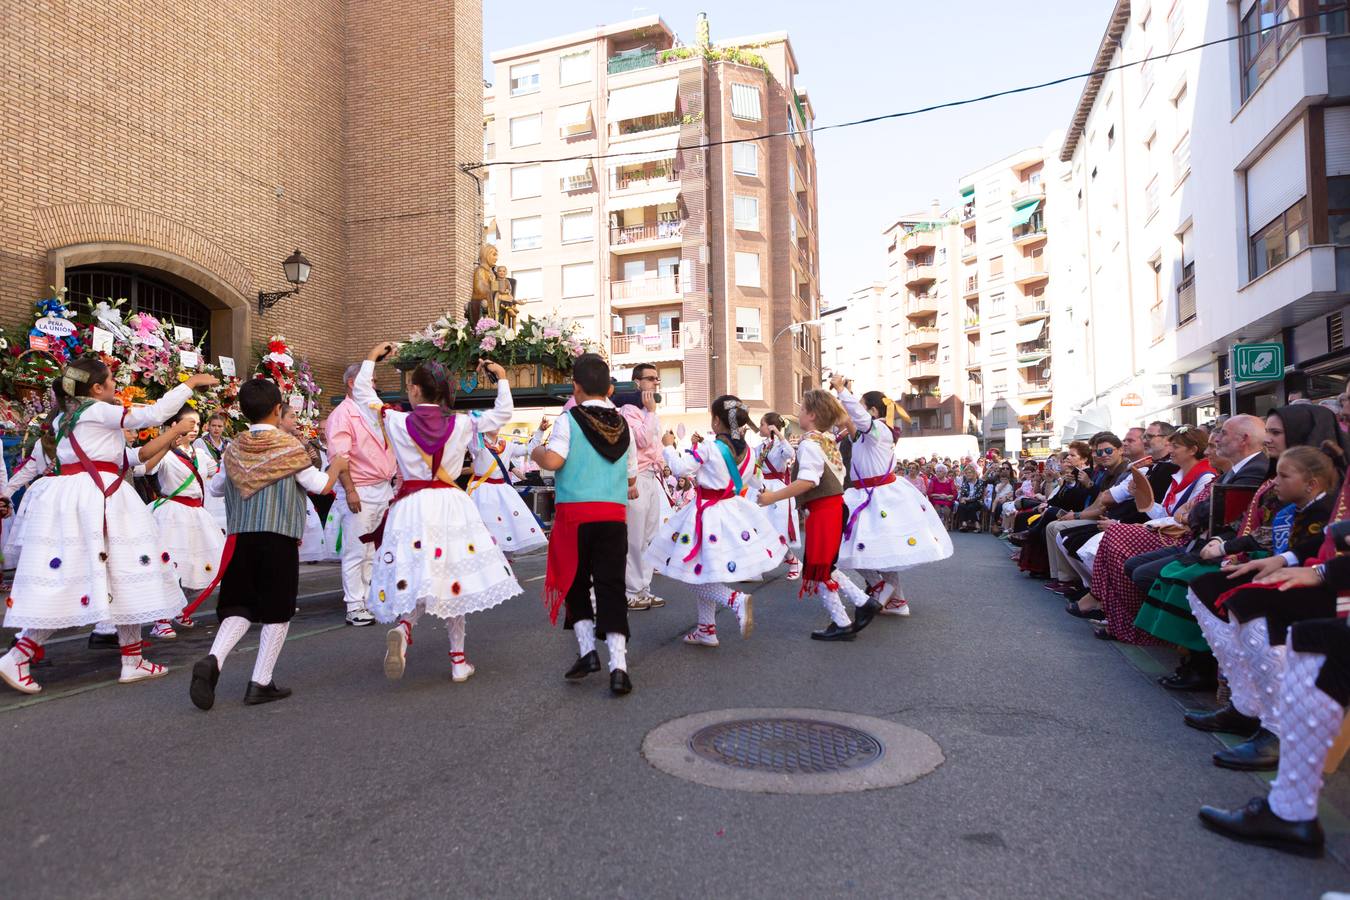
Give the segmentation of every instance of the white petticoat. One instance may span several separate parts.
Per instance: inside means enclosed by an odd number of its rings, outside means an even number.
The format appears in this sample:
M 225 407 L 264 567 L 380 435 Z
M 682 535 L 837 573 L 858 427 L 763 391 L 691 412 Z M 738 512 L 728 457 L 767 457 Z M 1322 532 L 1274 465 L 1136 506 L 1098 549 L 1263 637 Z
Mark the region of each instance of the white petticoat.
M 124 484 L 106 500 L 107 542 L 104 538 L 104 497 L 90 477 L 84 473 L 47 477 L 41 495 L 31 496 L 22 534 L 22 552 L 9 599 L 5 627 L 46 629 L 83 626 L 107 620 L 115 624 L 142 624 L 177 615 L 186 604 L 169 551 L 162 541 L 152 515 L 130 484 Z M 105 482 L 114 475 L 102 473 Z
M 16 569 L 21 555 L 23 530 L 29 512 L 50 482 L 50 477 L 40 477 L 27 487 L 14 514 L 3 522 L 3 543 L 0 547 L 4 560 L 3 566 L 7 571 Z
M 744 497 L 737 496 L 709 505 L 703 513 L 703 540 L 695 557 L 685 563 L 695 540 L 697 503 L 692 502 L 675 513 L 648 546 L 645 558 L 657 572 L 689 584 L 724 583 L 757 580 L 780 564 L 787 551 L 786 539 L 781 536 L 761 509 Z
M 803 546 L 803 536 L 801 523 L 797 513 L 797 507 L 795 498 L 790 498 L 766 508 L 761 507 L 778 534 L 788 540 L 787 546 L 794 551 L 801 550 Z
M 228 525 L 227 518 L 227 512 L 224 497 L 217 497 L 208 492 L 204 498 L 204 508 L 210 514 L 217 524 L 218 528 L 223 532 L 227 529 Z
M 326 530 L 311 500 L 306 497 L 306 517 L 305 526 L 299 550 L 299 561 L 304 562 L 318 562 L 338 559 L 337 554 L 333 553 L 326 541 Z
M 507 553 L 521 553 L 547 545 L 547 538 L 539 524 L 517 491 L 509 485 L 484 482 L 478 486 L 470 496 L 488 530 L 496 541 L 499 548 Z
M 952 555 L 953 549 L 949 535 L 930 501 L 903 478 L 873 489 L 870 504 L 866 504 L 868 491 L 850 487 L 844 494 L 850 520 L 857 513 L 852 532 L 842 540 L 838 564 L 840 568 L 859 570 L 894 571 L 944 559 Z
M 390 506 L 381 545 L 376 551 L 367 608 L 381 623 L 392 623 L 422 602 L 427 612 L 442 619 L 488 609 L 523 591 L 472 501 L 459 489 L 426 489 L 410 495 Z
M 163 503 L 152 512 L 166 549 L 171 555 L 179 582 L 186 589 L 199 591 L 209 586 L 216 577 L 226 539 L 213 516 L 203 507 L 193 508 L 170 500 Z

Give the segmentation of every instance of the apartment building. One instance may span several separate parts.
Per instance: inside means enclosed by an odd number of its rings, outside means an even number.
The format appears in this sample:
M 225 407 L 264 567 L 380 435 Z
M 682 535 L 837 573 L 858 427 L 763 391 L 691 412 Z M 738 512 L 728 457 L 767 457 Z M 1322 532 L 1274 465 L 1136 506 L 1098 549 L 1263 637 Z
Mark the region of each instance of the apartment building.
M 822 312 L 820 331 L 822 379 L 827 379 L 837 372 L 853 379 L 857 387 L 863 390 L 879 389 L 891 396 L 898 396 L 893 387 L 900 379 L 900 373 L 893 374 L 889 365 L 890 351 L 885 341 L 887 334 L 885 323 L 891 319 L 885 283 L 875 282 L 856 290 L 840 304 Z
M 1284 382 L 1242 384 L 1236 409 L 1260 413 L 1298 393 L 1317 398 L 1342 391 L 1350 366 L 1341 315 L 1350 290 L 1350 127 L 1350 43 L 1344 9 L 1314 0 L 1116 2 L 1092 68 L 1144 62 L 1093 78 L 1085 86 L 1059 157 L 1069 168 L 1060 193 L 1072 209 L 1075 268 L 1055 274 L 1063 287 L 1065 341 L 1054 348 L 1054 368 L 1074 375 L 1057 381 L 1055 406 L 1072 411 L 1064 436 L 1158 417 L 1196 423 L 1229 411 L 1227 351 L 1234 342 L 1273 341 L 1284 345 L 1287 368 Z
M 637 362 L 654 362 L 661 369 L 666 414 L 705 409 L 721 393 L 735 393 L 755 408 L 788 410 L 819 377 L 819 337 L 811 327 L 790 327 L 817 317 L 819 294 L 815 153 L 808 133 L 814 115 L 806 92 L 796 84 L 798 65 L 787 34 L 775 33 L 713 43 L 706 18 L 700 16 L 696 43 L 684 46 L 661 18 L 651 16 L 495 52 L 495 85 L 485 93 L 485 153 L 495 164 L 485 188 L 485 234 L 497 242 L 526 314 L 559 313 L 577 321 L 609 347 L 611 362 L 619 372 Z

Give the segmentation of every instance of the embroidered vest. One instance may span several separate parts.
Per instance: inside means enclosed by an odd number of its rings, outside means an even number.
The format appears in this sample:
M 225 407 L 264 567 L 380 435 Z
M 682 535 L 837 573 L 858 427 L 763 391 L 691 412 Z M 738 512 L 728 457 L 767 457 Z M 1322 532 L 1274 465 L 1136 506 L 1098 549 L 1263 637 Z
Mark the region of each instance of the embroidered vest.
M 843 494 L 846 482 L 844 463 L 838 447 L 832 438 L 818 433 L 812 433 L 803 437 L 803 441 L 813 441 L 820 447 L 825 458 L 825 465 L 820 482 L 815 487 L 798 497 L 798 506 L 803 506 L 815 500 Z M 793 464 L 793 480 L 797 479 L 800 467 L 798 463 Z
M 242 498 L 232 481 L 226 480 L 225 499 L 227 514 L 227 532 L 231 534 L 266 532 L 281 534 L 298 540 L 303 537 L 306 515 L 306 502 L 304 492 L 294 477 L 287 477 L 269 485 L 246 499 Z

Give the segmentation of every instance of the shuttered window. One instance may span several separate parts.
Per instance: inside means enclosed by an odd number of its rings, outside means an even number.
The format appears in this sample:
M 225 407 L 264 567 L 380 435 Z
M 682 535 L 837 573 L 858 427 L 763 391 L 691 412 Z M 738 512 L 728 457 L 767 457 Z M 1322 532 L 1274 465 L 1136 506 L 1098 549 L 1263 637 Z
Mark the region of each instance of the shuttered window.
M 758 121 L 762 119 L 760 93 L 757 88 L 750 85 L 735 83 L 731 85 L 731 96 L 732 114 L 734 118 L 747 120 Z
M 1255 234 L 1292 206 L 1306 194 L 1306 160 L 1305 139 L 1302 123 L 1298 122 L 1247 171 L 1247 205 L 1249 234 Z
M 1326 166 L 1326 176 L 1331 177 L 1350 175 L 1350 107 L 1333 107 L 1325 109 L 1324 116 Z

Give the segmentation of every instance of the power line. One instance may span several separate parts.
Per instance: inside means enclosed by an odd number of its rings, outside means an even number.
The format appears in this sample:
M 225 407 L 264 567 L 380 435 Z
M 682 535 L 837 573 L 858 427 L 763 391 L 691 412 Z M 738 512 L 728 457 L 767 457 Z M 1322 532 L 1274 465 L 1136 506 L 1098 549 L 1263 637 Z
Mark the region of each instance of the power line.
M 910 117 L 945 109 L 956 108 L 1000 98 L 1040 90 L 1135 67 L 1246 38 L 1252 33 L 1238 33 L 1143 59 L 1058 78 L 1035 84 L 1002 90 L 978 96 L 939 103 L 913 109 L 809 128 L 805 131 L 814 137 L 815 133 Z M 460 164 L 459 168 L 466 172 L 489 167 L 591 161 L 671 152 L 666 150 L 616 152 L 597 155 L 536 159 L 486 161 Z M 780 137 L 791 137 L 800 132 L 786 131 L 746 137 L 713 141 L 691 145 L 676 145 L 675 150 L 698 150 L 734 144 L 758 142 Z M 1335 7 L 1329 7 L 1308 15 L 1288 19 L 1261 31 L 1269 31 L 1332 14 L 1350 10 L 1350 3 Z

